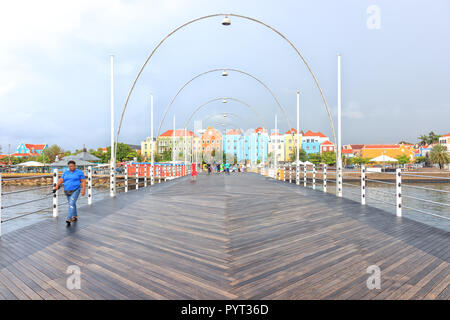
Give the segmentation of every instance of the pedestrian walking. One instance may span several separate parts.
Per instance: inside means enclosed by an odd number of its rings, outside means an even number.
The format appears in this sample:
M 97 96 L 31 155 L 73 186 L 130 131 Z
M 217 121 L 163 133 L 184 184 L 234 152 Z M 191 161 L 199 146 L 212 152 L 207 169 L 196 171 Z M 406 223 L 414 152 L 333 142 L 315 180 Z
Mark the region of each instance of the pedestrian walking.
M 197 171 L 196 167 L 196 163 L 192 163 L 191 166 L 191 182 L 195 182 L 198 174 Z
M 65 221 L 70 225 L 71 222 L 77 221 L 78 218 L 76 204 L 78 198 L 81 192 L 82 197 L 85 195 L 85 177 L 83 171 L 77 169 L 75 161 L 71 160 L 68 164 L 69 169 L 65 171 L 61 177 L 58 181 L 53 191 L 54 192 L 59 189 L 64 182 L 64 192 L 68 200 L 68 215 Z

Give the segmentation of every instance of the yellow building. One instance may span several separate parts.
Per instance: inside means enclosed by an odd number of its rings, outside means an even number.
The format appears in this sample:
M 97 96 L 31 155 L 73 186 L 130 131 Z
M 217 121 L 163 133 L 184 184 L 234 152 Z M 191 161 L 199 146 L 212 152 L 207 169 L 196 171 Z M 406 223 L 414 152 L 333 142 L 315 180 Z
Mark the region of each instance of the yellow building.
M 412 162 L 414 159 L 414 150 L 412 145 L 398 144 L 394 145 L 364 145 L 364 146 L 361 152 L 363 158 L 367 158 L 371 159 L 380 156 L 384 155 L 388 156 L 392 158 L 396 158 L 401 155 L 406 155 Z
M 149 138 L 148 136 L 146 140 L 141 142 L 141 154 L 144 158 L 144 160 L 149 161 L 151 161 L 151 150 L 153 146 L 153 149 L 154 155 L 156 155 L 157 151 L 157 146 L 156 139 L 154 138 L 152 143 L 150 136 Z
M 295 148 L 296 142 L 299 149 L 300 151 L 301 147 L 301 141 L 302 135 L 300 132 L 297 136 L 297 130 L 293 128 L 290 129 L 290 130 L 286 132 L 284 136 L 285 150 L 285 157 L 286 161 L 295 161 L 296 159 L 296 153 Z

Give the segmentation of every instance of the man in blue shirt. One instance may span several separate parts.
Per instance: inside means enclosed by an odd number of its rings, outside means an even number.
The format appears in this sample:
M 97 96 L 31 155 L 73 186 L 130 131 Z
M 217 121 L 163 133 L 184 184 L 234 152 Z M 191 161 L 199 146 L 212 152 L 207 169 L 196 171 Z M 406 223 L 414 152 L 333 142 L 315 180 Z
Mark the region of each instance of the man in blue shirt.
M 73 222 L 77 220 L 77 215 L 76 202 L 80 193 L 83 197 L 85 194 L 85 177 L 83 171 L 76 169 L 76 165 L 75 161 L 70 160 L 68 163 L 69 170 L 66 170 L 58 181 L 58 182 L 54 190 L 58 190 L 59 186 L 64 183 L 64 191 L 67 197 L 69 207 L 68 216 L 66 220 L 67 223 Z

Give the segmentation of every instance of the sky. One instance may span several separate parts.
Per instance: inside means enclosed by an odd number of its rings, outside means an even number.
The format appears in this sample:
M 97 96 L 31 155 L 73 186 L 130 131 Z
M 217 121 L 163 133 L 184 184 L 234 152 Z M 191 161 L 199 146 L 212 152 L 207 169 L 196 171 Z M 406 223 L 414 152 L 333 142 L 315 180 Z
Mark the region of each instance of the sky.
M 110 54 L 115 56 L 115 130 L 117 130 L 127 95 L 140 69 L 156 45 L 173 30 L 187 22 L 203 16 L 220 13 L 231 13 L 255 18 L 275 28 L 296 46 L 314 73 L 325 95 L 336 128 L 337 124 L 337 53 L 342 54 L 342 143 L 396 143 L 402 140 L 416 142 L 419 135 L 432 131 L 442 134 L 450 133 L 450 4 L 449 0 L 413 1 L 320 0 L 316 1 L 168 0 L 162 1 L 76 0 L 5 1 L 0 0 L 0 144 L 5 154 L 10 143 L 12 153 L 19 143 L 40 143 L 57 144 L 67 150 L 108 146 L 110 141 Z M 225 104 L 219 99 L 200 108 L 187 126 L 192 130 L 195 122 L 204 119 L 203 126 L 255 128 L 263 124 L 274 129 L 276 114 L 280 131 L 289 129 L 288 121 L 270 91 L 284 109 L 292 126 L 296 126 L 296 91 L 300 90 L 300 126 L 302 130 L 321 131 L 331 137 L 330 124 L 323 101 L 308 69 L 292 47 L 279 35 L 261 24 L 238 17 L 231 17 L 231 26 L 222 26 L 222 17 L 212 17 L 190 24 L 176 32 L 161 44 L 144 69 L 132 94 L 123 119 L 119 141 L 136 145 L 150 135 L 150 95 L 154 96 L 154 131 L 156 135 L 166 109 L 180 88 L 193 77 L 213 69 L 235 69 L 243 72 L 228 71 L 229 77 L 222 77 L 220 72 L 211 72 L 197 78 L 187 85 L 175 99 L 161 127 L 160 133 L 172 128 L 174 115 L 177 128 L 183 128 L 194 110 L 208 101 L 225 97 L 236 99 Z M 220 114 L 225 112 L 235 115 L 224 119 Z

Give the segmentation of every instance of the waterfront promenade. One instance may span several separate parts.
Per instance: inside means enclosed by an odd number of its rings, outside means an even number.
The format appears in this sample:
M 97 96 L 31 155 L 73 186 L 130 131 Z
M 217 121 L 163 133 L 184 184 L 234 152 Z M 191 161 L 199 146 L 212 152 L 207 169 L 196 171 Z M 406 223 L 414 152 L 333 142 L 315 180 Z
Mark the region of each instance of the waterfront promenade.
M 49 219 L 4 235 L 0 240 L 0 299 L 450 299 L 450 233 L 375 208 L 329 194 L 249 173 L 243 174 L 200 176 L 195 184 L 187 177 L 118 195 L 113 199 L 100 200 L 79 209 L 80 220 L 68 228 L 65 224 L 63 211 L 57 219 Z M 66 287 L 67 267 L 77 265 L 81 271 L 81 289 L 70 290 Z M 365 284 L 369 276 L 365 269 L 376 264 L 381 270 L 381 289 L 369 290 Z

